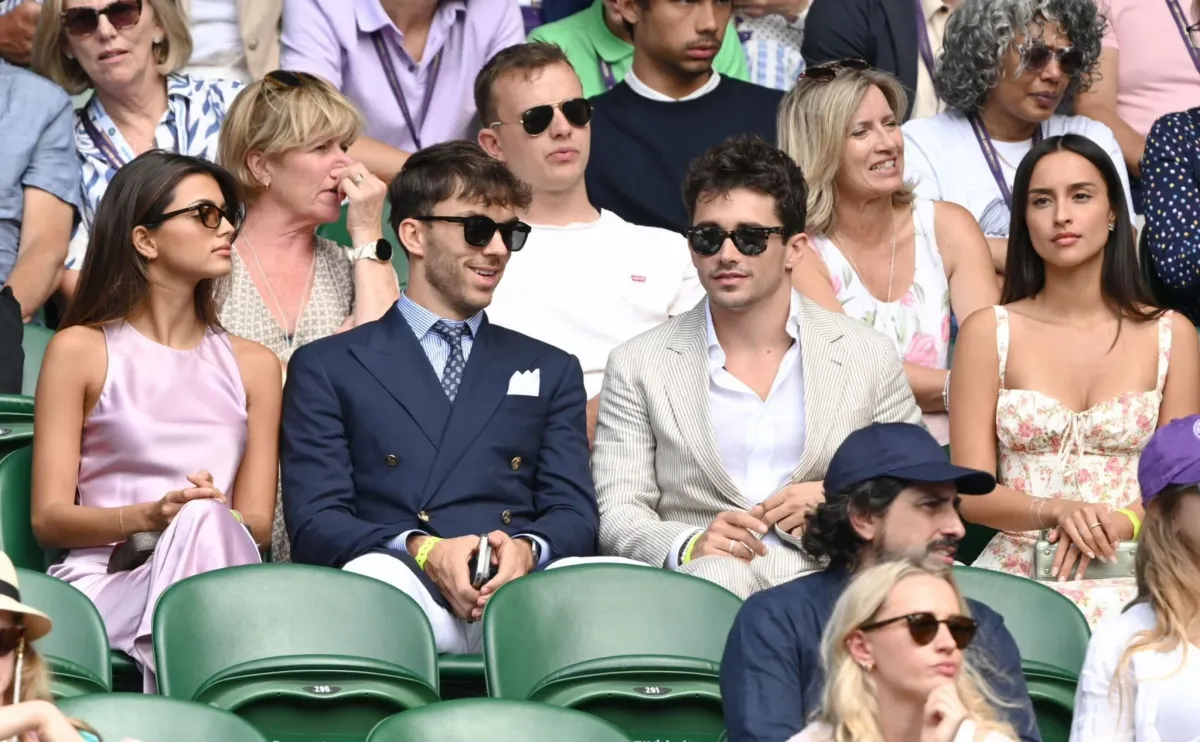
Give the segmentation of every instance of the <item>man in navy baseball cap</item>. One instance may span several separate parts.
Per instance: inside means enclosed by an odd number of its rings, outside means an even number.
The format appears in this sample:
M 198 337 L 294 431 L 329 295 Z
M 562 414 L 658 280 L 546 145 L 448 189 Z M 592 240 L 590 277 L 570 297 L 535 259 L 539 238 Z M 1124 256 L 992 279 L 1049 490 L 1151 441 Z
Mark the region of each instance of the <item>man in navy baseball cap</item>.
M 824 482 L 824 500 L 809 517 L 801 540 L 806 551 L 826 562 L 828 568 L 752 595 L 742 607 L 729 636 L 721 666 L 721 688 L 729 739 L 762 742 L 788 739 L 799 732 L 819 704 L 824 685 L 820 656 L 821 637 L 835 604 L 856 571 L 887 558 L 914 553 L 932 553 L 952 565 L 957 545 L 965 533 L 957 508 L 960 495 L 986 494 L 996 487 L 992 474 L 952 465 L 943 449 L 924 427 L 906 423 L 876 423 L 849 434 L 831 459 Z M 981 673 L 1007 706 L 995 710 L 1014 726 L 1023 742 L 1040 739 L 1022 671 L 1020 654 L 1001 617 L 985 605 L 968 600 L 972 617 L 980 623 L 972 652 L 984 654 Z

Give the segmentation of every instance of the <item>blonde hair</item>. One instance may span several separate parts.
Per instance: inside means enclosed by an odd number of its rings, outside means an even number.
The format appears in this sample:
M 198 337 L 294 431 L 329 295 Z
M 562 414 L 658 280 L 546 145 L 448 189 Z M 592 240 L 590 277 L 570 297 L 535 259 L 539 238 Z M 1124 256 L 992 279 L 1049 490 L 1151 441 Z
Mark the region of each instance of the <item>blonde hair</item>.
M 14 662 L 14 670 L 19 672 L 21 694 L 15 702 L 46 701 L 53 703 L 51 675 L 46 662 L 29 641 L 23 641 L 15 651 L 17 656 Z M 14 705 L 13 693 L 17 684 L 15 676 L 4 694 L 4 705 Z M 77 730 L 90 732 L 98 737 L 96 731 L 84 722 L 74 719 L 67 719 Z M 37 736 L 31 733 L 19 735 L 20 742 L 36 742 Z
M 249 154 L 257 152 L 265 156 L 276 155 L 334 139 L 347 147 L 358 138 L 364 125 L 363 117 L 356 107 L 342 94 L 323 80 L 303 73 L 287 73 L 298 78 L 300 85 L 290 86 L 272 78 L 273 72 L 266 77 L 249 85 L 239 94 L 227 112 L 219 135 L 218 162 L 233 175 L 243 200 L 251 202 L 265 189 L 252 172 L 247 162 Z
M 879 707 L 875 695 L 875 682 L 864 668 L 860 667 L 851 656 L 847 644 L 849 636 L 860 627 L 877 619 L 879 611 L 897 584 L 911 576 L 929 576 L 943 580 L 954 589 L 962 616 L 970 616 L 969 607 L 956 585 L 951 572 L 944 564 L 931 560 L 908 557 L 878 564 L 863 571 L 856 576 L 836 603 L 822 640 L 821 659 L 826 681 L 821 707 L 814 717 L 832 728 L 834 742 L 882 742 Z M 1012 739 L 1018 738 L 1010 725 L 998 720 L 994 708 L 1005 705 L 981 677 L 971 661 L 965 661 L 956 681 L 958 693 L 971 719 L 981 732 L 993 731 Z
M 1125 702 L 1131 691 L 1126 677 L 1134 655 L 1141 651 L 1168 652 L 1182 646 L 1183 654 L 1180 665 L 1171 675 L 1184 668 L 1190 649 L 1189 626 L 1194 617 L 1200 615 L 1200 545 L 1181 531 L 1179 511 L 1184 497 L 1200 497 L 1200 489 L 1195 485 L 1167 487 L 1148 504 L 1135 559 L 1138 595 L 1131 605 L 1144 602 L 1153 609 L 1155 624 L 1153 628 L 1136 633 L 1118 660 L 1111 689 L 1120 694 L 1120 714 L 1124 712 Z
M 32 53 L 34 70 L 58 84 L 72 95 L 77 95 L 93 87 L 92 81 L 77 61 L 66 56 L 66 34 L 61 17 L 65 0 L 43 0 L 33 42 Z M 142 0 L 152 8 L 154 17 L 164 32 L 164 42 L 153 46 L 157 71 L 164 76 L 183 68 L 192 56 L 192 43 L 186 19 L 176 0 Z
M 807 233 L 814 236 L 828 235 L 836 231 L 837 177 L 844 147 L 858 109 L 871 87 L 876 87 L 882 92 L 899 124 L 903 119 L 907 106 L 907 96 L 900 82 L 890 74 L 875 69 L 857 70 L 842 68 L 833 79 L 801 78 L 782 100 L 777 117 L 778 146 L 798 164 L 804 173 L 808 187 Z M 893 205 L 908 205 L 914 200 L 913 188 L 906 184 L 893 195 Z

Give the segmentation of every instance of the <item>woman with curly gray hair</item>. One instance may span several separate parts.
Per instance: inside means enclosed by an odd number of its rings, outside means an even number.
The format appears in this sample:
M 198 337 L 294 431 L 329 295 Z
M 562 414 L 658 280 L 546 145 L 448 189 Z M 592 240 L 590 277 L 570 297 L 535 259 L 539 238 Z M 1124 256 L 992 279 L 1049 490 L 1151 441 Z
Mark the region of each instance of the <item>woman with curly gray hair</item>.
M 910 121 L 903 128 L 906 141 L 906 180 L 914 182 L 919 198 L 957 202 L 973 214 L 988 237 L 996 270 L 1003 272 L 1011 214 L 1011 189 L 1017 166 L 1033 145 L 1044 138 L 1069 133 L 1084 135 L 1104 148 L 1121 169 L 1127 203 L 1128 185 L 1121 150 L 1109 127 L 1086 117 L 1055 115 L 1063 100 L 1091 87 L 1098 62 L 1105 23 L 1092 0 L 966 0 L 949 19 L 937 74 L 938 89 L 949 110 L 935 117 Z

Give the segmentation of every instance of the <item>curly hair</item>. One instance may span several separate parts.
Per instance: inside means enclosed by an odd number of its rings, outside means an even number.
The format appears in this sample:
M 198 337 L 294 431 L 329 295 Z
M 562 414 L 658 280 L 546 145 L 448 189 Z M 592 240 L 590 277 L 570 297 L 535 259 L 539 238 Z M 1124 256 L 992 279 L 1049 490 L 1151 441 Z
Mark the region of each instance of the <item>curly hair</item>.
M 1079 92 L 1088 90 L 1095 79 L 1106 21 L 1098 12 L 1094 0 L 966 0 L 950 17 L 947 24 L 936 76 L 939 93 L 949 108 L 966 113 L 982 108 L 988 92 L 998 84 L 1005 56 L 1017 36 L 1025 34 L 1027 29 L 1049 22 L 1058 22 L 1074 49 L 1082 53 L 1081 69 L 1070 82 L 1065 98 L 1070 99 Z
M 809 515 L 802 537 L 802 547 L 809 555 L 826 563 L 827 567 L 855 569 L 860 562 L 862 554 L 871 545 L 855 529 L 851 521 L 851 513 L 866 517 L 885 514 L 895 499 L 909 485 L 905 480 L 889 477 L 881 477 L 856 484 L 830 496 Z
M 683 184 L 682 195 L 690 219 L 694 216 L 697 203 L 702 199 L 706 201 L 725 195 L 736 189 L 745 189 L 774 197 L 775 211 L 784 230 L 784 240 L 805 231 L 808 191 L 803 171 L 787 154 L 756 136 L 748 135 L 736 135 L 710 148 L 700 157 L 692 162 Z

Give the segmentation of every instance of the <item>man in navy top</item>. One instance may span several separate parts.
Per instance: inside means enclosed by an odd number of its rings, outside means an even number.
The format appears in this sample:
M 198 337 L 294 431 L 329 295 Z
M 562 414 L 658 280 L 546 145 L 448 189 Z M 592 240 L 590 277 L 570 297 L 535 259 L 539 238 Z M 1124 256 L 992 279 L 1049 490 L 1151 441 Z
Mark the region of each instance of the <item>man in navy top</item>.
M 951 465 L 943 450 L 926 430 L 910 423 L 876 423 L 851 433 L 833 456 L 824 480 L 825 500 L 809 518 L 802 545 L 811 556 L 827 561 L 828 568 L 751 596 L 740 610 L 727 642 L 721 668 L 721 687 L 729 742 L 783 742 L 799 732 L 819 704 L 824 685 L 820 662 L 820 640 L 835 604 L 854 572 L 889 556 L 924 551 L 952 562 L 964 529 L 958 514 L 959 495 L 987 494 L 996 486 L 992 474 Z M 1024 742 L 1037 742 L 1040 738 L 1023 675 L 1019 650 L 998 614 L 983 604 L 968 600 L 972 616 L 979 621 L 979 633 L 971 651 L 984 678 L 1011 708 L 1001 709 Z

